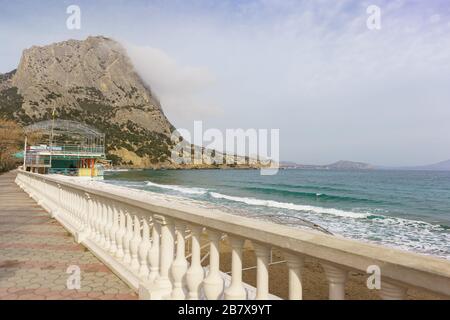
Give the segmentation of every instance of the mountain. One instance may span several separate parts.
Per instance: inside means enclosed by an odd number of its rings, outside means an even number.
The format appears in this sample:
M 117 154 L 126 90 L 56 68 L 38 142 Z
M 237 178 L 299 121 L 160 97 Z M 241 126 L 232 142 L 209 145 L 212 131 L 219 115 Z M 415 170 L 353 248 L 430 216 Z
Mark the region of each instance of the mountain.
M 398 168 L 398 169 L 409 170 L 421 170 L 440 171 L 450 171 L 450 159 L 448 160 L 439 162 L 434 164 L 419 166 L 415 166 Z
M 341 160 L 334 163 L 325 166 L 327 170 L 328 169 L 332 169 L 349 170 L 370 170 L 375 168 L 370 164 L 361 162 L 357 162 Z
M 344 160 L 341 160 L 334 163 L 326 165 L 309 165 L 299 164 L 292 162 L 281 162 L 281 167 L 284 168 L 309 169 L 333 170 L 371 170 L 376 168 L 368 163 L 348 161 Z
M 22 125 L 26 125 L 51 118 L 54 109 L 56 118 L 85 122 L 106 134 L 106 148 L 108 157 L 118 164 L 127 164 L 142 167 L 147 167 L 158 164 L 170 164 L 170 135 L 174 128 L 163 113 L 160 103 L 147 84 L 145 84 L 135 70 L 123 47 L 114 40 L 100 36 L 79 40 L 70 40 L 45 46 L 34 46 L 24 51 L 17 69 L 5 74 L 0 74 L 0 117 L 15 120 Z
M 392 166 L 375 166 L 367 163 L 359 162 L 347 161 L 341 160 L 331 164 L 327 165 L 305 165 L 287 161 L 281 162 L 280 163 L 281 168 L 310 169 L 319 169 L 323 170 L 327 169 L 334 170 L 394 170 L 418 170 L 441 171 L 450 171 L 450 159 L 445 161 L 444 161 L 433 164 L 420 166 L 394 167 Z

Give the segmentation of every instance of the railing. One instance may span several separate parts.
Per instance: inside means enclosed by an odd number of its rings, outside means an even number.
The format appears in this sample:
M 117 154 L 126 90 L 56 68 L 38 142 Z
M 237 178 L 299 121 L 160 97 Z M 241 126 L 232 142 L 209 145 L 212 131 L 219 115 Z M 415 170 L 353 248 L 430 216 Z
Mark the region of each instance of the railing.
M 70 176 L 78 176 L 79 174 L 79 169 L 77 168 L 49 168 L 48 171 L 48 173 L 53 174 L 60 174 Z
M 105 147 L 101 145 L 82 145 L 72 144 L 74 145 L 68 144 L 56 144 L 52 146 L 44 145 L 35 147 L 33 146 L 26 151 L 30 153 L 37 152 L 41 152 L 45 151 L 49 152 L 51 151 L 56 154 L 73 153 L 97 153 L 104 154 L 105 150 Z
M 307 231 L 243 217 L 238 217 L 218 211 L 181 203 L 176 204 L 163 198 L 150 195 L 146 192 L 93 182 L 80 181 L 69 177 L 54 177 L 20 171 L 15 182 L 28 193 L 84 245 L 126 282 L 139 293 L 141 299 L 262 299 L 275 298 L 269 294 L 269 258 L 271 249 L 275 248 L 283 252 L 289 275 L 286 285 L 289 289 L 289 299 L 302 299 L 302 266 L 306 257 L 318 260 L 323 267 L 329 286 L 329 299 L 344 299 L 346 282 L 350 271 L 366 272 L 369 266 L 379 266 L 381 274 L 380 296 L 384 299 L 404 299 L 409 288 L 417 287 L 450 297 L 450 261 L 340 238 L 313 231 Z M 244 240 L 250 240 L 255 248 L 257 276 L 256 289 L 253 295 L 249 286 L 242 281 Z M 219 241 L 226 234 L 231 245 L 232 265 L 231 280 L 220 269 Z M 201 263 L 201 240 L 206 237 L 209 248 L 209 266 L 205 269 Z M 186 257 L 186 234 L 190 233 L 190 264 Z
M 48 173 L 53 174 L 59 174 L 69 176 L 91 177 L 102 177 L 104 174 L 104 170 L 103 166 L 99 165 L 98 165 L 94 167 L 96 168 L 50 168 L 48 169 Z

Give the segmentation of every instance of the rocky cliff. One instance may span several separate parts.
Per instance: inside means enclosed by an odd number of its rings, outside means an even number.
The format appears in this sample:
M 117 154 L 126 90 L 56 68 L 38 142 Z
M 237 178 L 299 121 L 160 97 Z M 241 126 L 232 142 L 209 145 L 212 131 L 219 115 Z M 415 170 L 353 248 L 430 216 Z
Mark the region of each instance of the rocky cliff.
M 170 164 L 170 135 L 173 128 L 161 109 L 161 105 L 151 90 L 142 80 L 136 72 L 123 47 L 112 39 L 100 37 L 88 37 L 85 41 L 71 40 L 40 47 L 36 46 L 24 50 L 17 70 L 4 74 L 0 74 L 0 116 L 15 120 L 24 125 L 51 118 L 54 110 L 56 118 L 84 122 L 95 127 L 106 134 L 107 140 L 106 145 L 108 156 L 117 163 L 143 167 L 161 164 Z

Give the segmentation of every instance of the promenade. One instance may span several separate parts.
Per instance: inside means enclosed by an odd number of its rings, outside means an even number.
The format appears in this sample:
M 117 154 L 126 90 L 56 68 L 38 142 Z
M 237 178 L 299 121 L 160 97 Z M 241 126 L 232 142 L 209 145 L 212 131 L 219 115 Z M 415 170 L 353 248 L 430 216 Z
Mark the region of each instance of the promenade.
M 57 221 L 53 219 L 32 199 L 14 183 L 17 171 L 0 175 L 0 300 L 13 299 L 137 299 L 137 295 L 91 253 L 81 245 L 75 243 L 73 238 Z M 67 281 L 71 274 L 67 273 L 67 268 L 72 265 L 80 267 L 81 285 L 80 290 L 67 288 Z
M 447 299 L 450 294 L 450 267 L 446 260 L 328 235 L 313 231 L 297 229 L 260 220 L 235 216 L 175 197 L 170 197 L 93 181 L 83 181 L 59 175 L 46 175 L 20 171 L 0 175 L 0 299 L 137 299 L 137 291 L 140 299 L 296 299 Z M 66 284 L 71 277 L 66 270 L 76 265 L 81 271 L 81 289 L 70 291 Z M 382 285 L 378 288 L 370 288 L 368 284 L 368 267 L 379 267 L 378 280 Z

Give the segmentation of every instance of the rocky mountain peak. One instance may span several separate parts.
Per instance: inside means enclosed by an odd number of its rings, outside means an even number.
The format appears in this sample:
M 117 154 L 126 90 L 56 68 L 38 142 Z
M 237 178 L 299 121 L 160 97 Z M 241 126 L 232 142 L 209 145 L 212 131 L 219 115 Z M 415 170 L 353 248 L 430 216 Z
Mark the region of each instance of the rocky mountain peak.
M 79 121 L 92 125 L 105 133 L 107 137 L 107 150 L 121 159 L 123 163 L 140 161 L 139 166 L 147 166 L 153 163 L 168 162 L 170 140 L 169 138 L 173 127 L 165 116 L 158 100 L 136 72 L 123 46 L 112 39 L 101 36 L 91 36 L 84 40 L 69 40 L 44 46 L 34 46 L 23 51 L 17 70 L 12 73 L 0 75 L 0 116 L 14 119 L 23 124 L 28 124 L 50 118 L 54 109 L 57 118 Z

